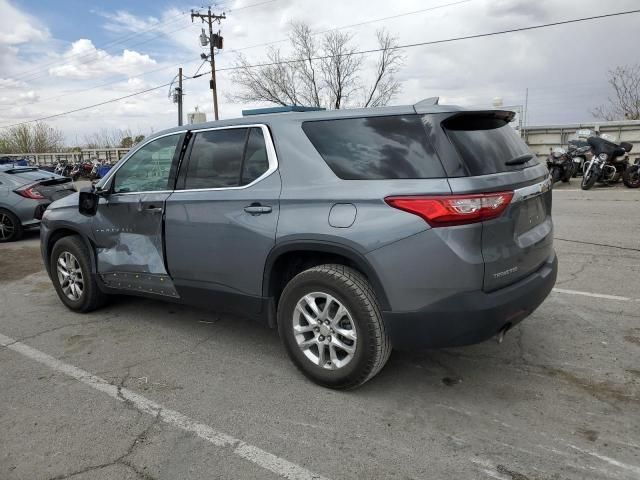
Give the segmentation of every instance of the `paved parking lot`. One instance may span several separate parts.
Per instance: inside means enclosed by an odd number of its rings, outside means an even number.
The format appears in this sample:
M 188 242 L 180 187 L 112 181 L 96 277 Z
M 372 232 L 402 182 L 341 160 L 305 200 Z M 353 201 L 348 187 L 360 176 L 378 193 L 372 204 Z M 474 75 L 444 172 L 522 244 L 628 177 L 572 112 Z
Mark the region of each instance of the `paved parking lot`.
M 336 392 L 317 387 L 299 374 L 285 356 L 276 333 L 248 320 L 137 298 L 119 298 L 102 310 L 89 315 L 70 314 L 58 300 L 40 263 L 37 233 L 17 243 L 0 245 L 0 402 L 0 479 L 61 479 L 364 478 L 491 478 L 507 480 L 640 479 L 640 192 L 619 188 L 581 192 L 576 181 L 570 186 L 559 186 L 553 197 L 560 271 L 557 289 L 533 316 L 509 333 L 501 345 L 491 342 L 471 347 L 410 354 L 394 352 L 383 372 L 356 392 Z

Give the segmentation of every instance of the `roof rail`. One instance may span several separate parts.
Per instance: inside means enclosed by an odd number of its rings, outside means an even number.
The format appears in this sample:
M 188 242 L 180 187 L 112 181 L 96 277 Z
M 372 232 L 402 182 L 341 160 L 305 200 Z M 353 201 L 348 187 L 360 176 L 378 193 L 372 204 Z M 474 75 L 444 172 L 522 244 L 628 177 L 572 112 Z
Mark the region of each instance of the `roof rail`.
M 325 110 L 325 108 L 319 107 L 311 107 L 305 106 L 293 105 L 291 106 L 270 107 L 254 109 L 242 110 L 242 115 L 243 117 L 247 116 L 277 113 L 296 112 L 319 111 Z

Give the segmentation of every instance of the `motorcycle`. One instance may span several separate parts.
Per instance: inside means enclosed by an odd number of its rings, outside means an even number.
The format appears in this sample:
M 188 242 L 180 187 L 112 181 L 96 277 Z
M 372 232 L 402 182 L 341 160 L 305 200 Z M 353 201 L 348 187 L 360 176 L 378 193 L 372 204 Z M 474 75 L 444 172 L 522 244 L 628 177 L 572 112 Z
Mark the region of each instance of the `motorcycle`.
M 581 168 L 583 160 L 591 149 L 591 147 L 587 145 L 579 147 L 575 146 L 571 147 L 566 151 L 561 148 L 553 149 L 547 159 L 547 164 L 553 183 L 560 181 L 565 183 L 569 182 L 571 178 L 576 176 L 576 171 Z
M 629 188 L 640 188 L 640 158 L 637 158 L 633 164 L 628 166 L 627 168 L 623 173 L 623 181 L 625 185 Z
M 609 183 L 615 183 L 619 181 L 629 166 L 627 154 L 632 149 L 632 145 L 627 142 L 615 143 L 602 137 L 597 137 L 593 136 L 586 139 L 593 152 L 592 158 L 585 166 L 581 186 L 582 190 L 588 190 L 594 186 L 596 182 Z
M 568 140 L 568 145 L 567 147 L 568 153 L 572 155 L 577 167 L 574 172 L 573 177 L 582 176 L 586 164 L 591 158 L 593 154 L 591 147 L 586 140 L 579 139 Z

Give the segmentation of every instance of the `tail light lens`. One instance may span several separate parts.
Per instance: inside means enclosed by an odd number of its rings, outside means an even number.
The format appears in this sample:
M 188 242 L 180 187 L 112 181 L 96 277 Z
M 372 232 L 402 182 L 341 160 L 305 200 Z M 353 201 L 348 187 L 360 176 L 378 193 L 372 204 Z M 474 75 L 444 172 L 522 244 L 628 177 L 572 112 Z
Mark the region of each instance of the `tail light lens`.
M 385 198 L 386 203 L 395 208 L 420 216 L 432 227 L 439 227 L 471 224 L 499 217 L 507 207 L 513 198 L 513 192 L 498 192 L 496 193 L 461 195 L 426 196 L 394 196 Z
M 40 200 L 46 198 L 34 188 L 38 185 L 28 185 L 13 191 L 21 196 L 29 199 Z

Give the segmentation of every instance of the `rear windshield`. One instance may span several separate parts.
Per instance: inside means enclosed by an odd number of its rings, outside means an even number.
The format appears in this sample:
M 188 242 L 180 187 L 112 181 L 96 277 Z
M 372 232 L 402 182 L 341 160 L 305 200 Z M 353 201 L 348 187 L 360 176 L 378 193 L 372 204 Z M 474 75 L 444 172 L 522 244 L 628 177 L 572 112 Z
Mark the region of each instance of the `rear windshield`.
M 513 128 L 503 119 L 485 116 L 464 115 L 446 120 L 443 124 L 446 133 L 460 155 L 471 176 L 484 175 L 518 170 L 533 166 L 538 164 L 537 158 L 532 154 L 528 147 Z M 531 158 L 525 162 L 509 165 L 509 161 L 531 154 Z
M 304 122 L 302 128 L 309 139 L 328 165 L 339 178 L 349 180 L 409 179 L 441 178 L 446 176 L 442 166 L 435 152 L 428 142 L 421 118 L 417 115 L 399 115 L 313 121 Z

